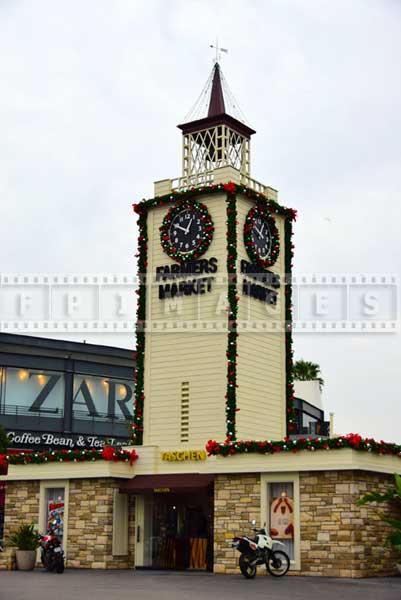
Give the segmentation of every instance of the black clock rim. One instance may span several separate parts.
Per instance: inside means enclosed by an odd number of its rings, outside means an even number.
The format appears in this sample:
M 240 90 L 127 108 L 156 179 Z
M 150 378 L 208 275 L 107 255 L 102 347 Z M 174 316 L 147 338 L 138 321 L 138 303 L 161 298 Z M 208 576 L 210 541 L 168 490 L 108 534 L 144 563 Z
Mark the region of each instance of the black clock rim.
M 244 243 L 249 257 L 253 263 L 257 265 L 263 270 L 268 270 L 271 266 L 275 264 L 279 256 L 280 250 L 280 243 L 279 234 L 275 219 L 272 214 L 268 211 L 267 207 L 257 204 L 248 211 L 245 221 L 243 234 L 244 236 Z M 259 256 L 250 238 L 250 233 L 253 227 L 253 220 L 258 215 L 267 221 L 271 237 L 271 241 L 269 253 L 263 258 Z
M 160 233 L 160 240 L 163 250 L 169 257 L 178 262 L 188 262 L 196 260 L 206 252 L 210 245 L 213 238 L 214 228 L 214 224 L 207 206 L 190 198 L 185 198 L 175 203 L 168 211 L 164 217 L 161 225 L 159 229 Z M 188 252 L 183 252 L 177 249 L 171 244 L 170 235 L 170 230 L 172 222 L 179 213 L 187 209 L 196 210 L 200 212 L 204 227 L 203 235 L 200 243 L 193 249 Z

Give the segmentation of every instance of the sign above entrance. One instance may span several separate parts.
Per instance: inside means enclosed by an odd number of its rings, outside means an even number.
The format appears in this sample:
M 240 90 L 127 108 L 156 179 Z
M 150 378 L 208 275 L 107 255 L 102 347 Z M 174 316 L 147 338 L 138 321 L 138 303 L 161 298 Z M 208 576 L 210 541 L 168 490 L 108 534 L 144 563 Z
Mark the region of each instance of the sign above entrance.
M 205 450 L 190 450 L 188 451 L 172 451 L 174 452 L 167 451 L 161 453 L 161 459 L 165 461 L 195 461 L 206 460 L 207 456 Z
M 84 448 L 102 448 L 106 445 L 117 446 L 127 445 L 129 441 L 128 438 L 121 438 L 117 439 L 112 437 L 89 435 L 72 434 L 45 432 L 29 431 L 10 431 L 6 430 L 8 437 L 12 444 L 13 448 L 29 448 L 37 446 L 47 450 L 49 446 L 54 449 L 61 448 L 77 449 Z

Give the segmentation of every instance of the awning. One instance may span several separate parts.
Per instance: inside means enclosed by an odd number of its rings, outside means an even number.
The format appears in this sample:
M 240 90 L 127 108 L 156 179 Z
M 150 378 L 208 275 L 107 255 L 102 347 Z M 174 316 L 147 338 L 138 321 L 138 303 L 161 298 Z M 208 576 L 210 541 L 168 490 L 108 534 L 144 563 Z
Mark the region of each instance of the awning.
M 194 492 L 207 489 L 214 481 L 214 476 L 206 474 L 169 474 L 161 475 L 136 475 L 133 479 L 124 481 L 118 490 L 122 493 L 136 494 L 155 493 L 183 493 Z

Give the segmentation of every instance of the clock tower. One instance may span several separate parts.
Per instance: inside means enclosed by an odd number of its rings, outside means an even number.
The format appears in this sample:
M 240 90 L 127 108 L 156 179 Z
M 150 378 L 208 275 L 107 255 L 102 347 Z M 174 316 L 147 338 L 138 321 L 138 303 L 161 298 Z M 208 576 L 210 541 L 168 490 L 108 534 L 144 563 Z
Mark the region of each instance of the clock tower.
M 295 212 L 278 205 L 277 191 L 251 178 L 250 169 L 250 140 L 255 132 L 245 121 L 237 108 L 223 76 L 220 65 L 216 61 L 204 90 L 185 123 L 178 125 L 183 134 L 182 175 L 177 178 L 155 182 L 155 198 L 134 205 L 139 224 L 139 272 L 136 382 L 133 433 L 135 443 L 177 449 L 201 447 L 210 439 L 282 439 L 293 428 L 291 364 L 291 298 L 288 278 L 291 267 L 291 223 Z

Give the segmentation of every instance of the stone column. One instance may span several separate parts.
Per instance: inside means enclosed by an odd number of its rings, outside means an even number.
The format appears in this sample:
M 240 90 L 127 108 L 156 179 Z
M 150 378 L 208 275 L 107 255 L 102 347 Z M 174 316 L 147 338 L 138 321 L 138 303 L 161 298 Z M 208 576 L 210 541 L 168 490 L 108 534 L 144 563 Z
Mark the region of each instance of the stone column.
M 216 476 L 214 486 L 214 573 L 239 573 L 238 560 L 240 554 L 231 547 L 231 541 L 235 535 L 250 535 L 250 522 L 254 519 L 259 523 L 260 515 L 260 505 L 261 487 L 259 474 L 229 474 Z

